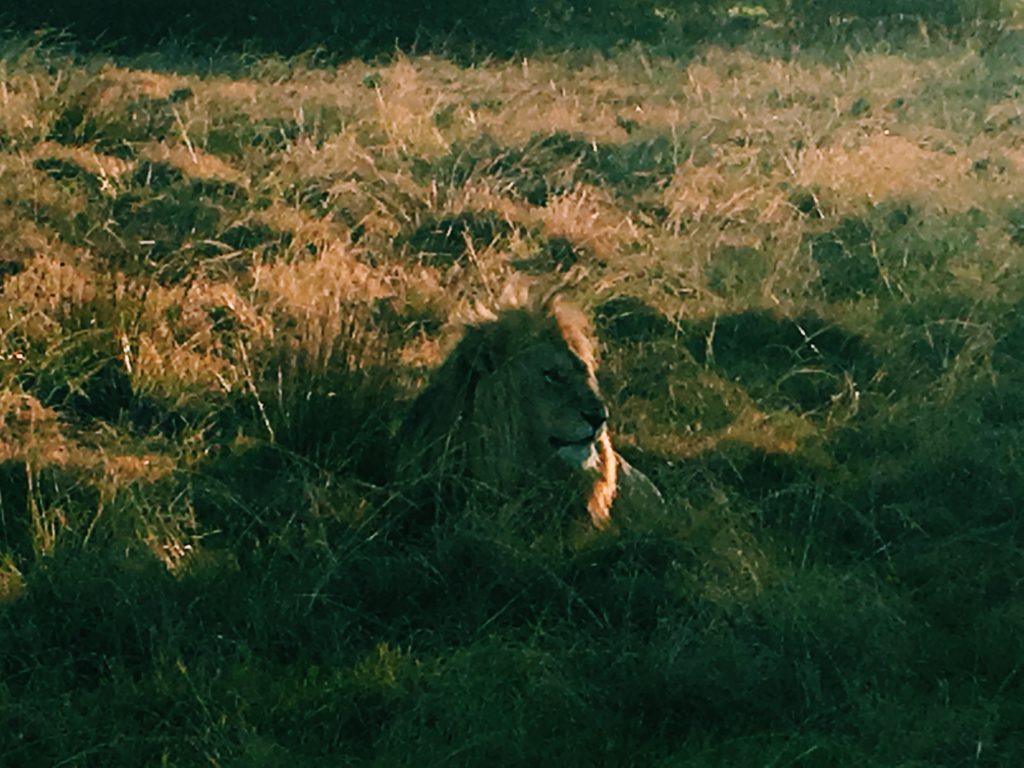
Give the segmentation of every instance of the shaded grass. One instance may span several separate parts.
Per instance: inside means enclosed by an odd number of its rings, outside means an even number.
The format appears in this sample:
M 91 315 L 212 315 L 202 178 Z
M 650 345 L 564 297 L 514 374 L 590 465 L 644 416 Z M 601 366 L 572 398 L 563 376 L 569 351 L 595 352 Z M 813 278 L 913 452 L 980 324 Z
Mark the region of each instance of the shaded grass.
M 768 0 L 761 4 L 739 4 L 725 0 L 593 0 L 587 4 L 569 0 L 549 7 L 513 2 L 462 2 L 414 4 L 399 0 L 372 3 L 305 0 L 299 13 L 292 14 L 276 0 L 225 3 L 212 10 L 186 0 L 165 8 L 141 10 L 129 3 L 115 2 L 106 16 L 98 18 L 66 0 L 44 0 L 31 6 L 5 9 L 0 21 L 22 33 L 55 26 L 91 51 L 137 53 L 169 41 L 193 56 L 223 56 L 227 53 L 294 55 L 312 49 L 319 60 L 329 62 L 354 56 L 369 58 L 388 56 L 399 50 L 443 54 L 472 62 L 571 49 L 584 56 L 594 49 L 607 50 L 636 43 L 659 44 L 675 52 L 712 40 L 741 41 L 762 25 L 786 29 L 787 37 L 798 40 L 829 34 L 846 41 L 874 33 L 884 24 L 897 39 L 913 36 L 926 24 L 954 34 L 963 29 L 995 35 L 999 24 L 1016 17 L 1021 10 L 1013 0 L 959 0 L 882 2 L 874 0 Z

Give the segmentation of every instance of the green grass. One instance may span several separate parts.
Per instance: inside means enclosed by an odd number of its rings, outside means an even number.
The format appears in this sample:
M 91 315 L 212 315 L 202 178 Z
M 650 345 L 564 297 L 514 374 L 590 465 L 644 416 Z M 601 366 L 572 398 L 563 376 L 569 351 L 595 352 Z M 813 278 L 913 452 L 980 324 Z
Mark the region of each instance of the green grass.
M 1024 570 L 1024 149 L 1020 137 L 1024 60 L 1019 29 L 1008 28 L 949 39 L 923 28 L 899 44 L 793 45 L 785 30 L 764 30 L 733 46 L 707 44 L 685 61 L 638 48 L 607 55 L 552 55 L 462 68 L 438 56 L 316 67 L 308 59 L 252 59 L 229 72 L 173 57 L 115 60 L 7 39 L 0 50 L 0 758 L 2 766 L 612 765 L 617 766 L 1018 766 L 1023 755 Z M 565 279 L 596 322 L 619 449 L 662 487 L 668 507 L 598 533 L 579 525 L 523 525 L 493 510 L 473 509 L 426 529 L 401 519 L 387 468 L 402 410 L 475 313 L 524 281 Z

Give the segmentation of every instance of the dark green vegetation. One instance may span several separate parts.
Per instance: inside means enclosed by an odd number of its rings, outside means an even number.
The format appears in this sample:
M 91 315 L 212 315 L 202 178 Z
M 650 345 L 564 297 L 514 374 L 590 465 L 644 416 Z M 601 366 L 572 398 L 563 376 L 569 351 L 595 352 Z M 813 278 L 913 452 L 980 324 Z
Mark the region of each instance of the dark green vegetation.
M 747 3 L 730 0 L 556 0 L 552 2 L 509 0 L 221 0 L 213 6 L 199 0 L 165 0 L 159 3 L 107 0 L 100 13 L 95 6 L 75 0 L 34 0 L 0 7 L 0 26 L 23 32 L 48 27 L 93 50 L 123 53 L 143 53 L 162 41 L 216 57 L 226 50 L 292 55 L 316 48 L 320 59 L 353 56 L 391 56 L 396 50 L 443 53 L 476 60 L 549 51 L 613 47 L 634 42 L 666 46 L 675 51 L 716 37 L 738 40 L 765 23 L 786 28 L 794 40 L 812 37 L 831 27 L 846 27 L 846 32 L 865 33 L 882 24 L 891 32 L 897 29 L 915 30 L 921 22 L 958 34 L 962 26 L 998 24 L 1013 13 L 1015 0 L 769 0 Z
M 1024 58 L 1018 30 L 983 39 L 922 37 L 898 52 L 889 47 L 778 49 L 769 31 L 745 48 L 705 47 L 689 62 L 632 53 L 494 63 L 467 69 L 430 57 L 328 68 L 271 59 L 253 61 L 242 74 L 168 75 L 142 62 L 72 57 L 8 40 L 0 61 L 0 766 L 548 765 L 575 766 L 1019 766 L 1024 755 L 1024 521 L 1024 147 L 1020 137 Z M 463 511 L 427 526 L 405 517 L 387 467 L 402 409 L 478 305 L 496 306 L 504 289 L 535 278 L 570 277 L 570 295 L 594 315 L 619 449 L 663 488 L 668 508 L 601 531 L 509 504 Z

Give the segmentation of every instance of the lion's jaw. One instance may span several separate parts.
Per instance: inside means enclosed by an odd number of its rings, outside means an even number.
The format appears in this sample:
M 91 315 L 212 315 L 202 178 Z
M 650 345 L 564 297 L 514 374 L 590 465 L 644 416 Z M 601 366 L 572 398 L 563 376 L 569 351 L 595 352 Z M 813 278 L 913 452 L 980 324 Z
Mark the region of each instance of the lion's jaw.
M 562 461 L 572 467 L 586 471 L 591 471 L 599 469 L 600 463 L 598 448 L 598 442 L 601 432 L 592 431 L 578 441 L 567 441 L 552 437 L 549 442 L 555 447 L 555 455 Z

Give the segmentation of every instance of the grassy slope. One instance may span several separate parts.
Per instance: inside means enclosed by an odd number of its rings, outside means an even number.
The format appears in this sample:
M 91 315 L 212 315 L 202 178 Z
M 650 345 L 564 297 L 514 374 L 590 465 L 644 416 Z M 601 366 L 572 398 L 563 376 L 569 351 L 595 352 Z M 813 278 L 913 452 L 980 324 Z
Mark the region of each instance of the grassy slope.
M 66 765 L 1018 765 L 1021 757 L 1024 532 L 1016 512 L 1024 495 L 1024 144 L 1021 125 L 1024 56 L 1019 38 L 916 42 L 903 49 L 708 48 L 689 62 L 629 54 L 486 64 L 467 70 L 430 57 L 325 70 L 269 59 L 225 75 L 68 57 L 9 41 L 0 68 L 0 760 L 5 766 Z M 664 517 L 623 521 L 615 534 L 517 525 L 476 509 L 427 533 L 397 532 L 386 511 L 388 438 L 407 398 L 479 303 L 491 305 L 520 278 L 572 272 L 575 298 L 597 317 L 616 429 L 625 453 L 660 483 L 670 506 Z

